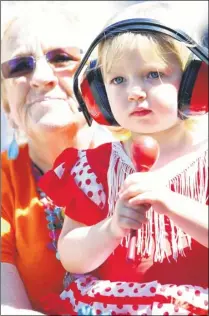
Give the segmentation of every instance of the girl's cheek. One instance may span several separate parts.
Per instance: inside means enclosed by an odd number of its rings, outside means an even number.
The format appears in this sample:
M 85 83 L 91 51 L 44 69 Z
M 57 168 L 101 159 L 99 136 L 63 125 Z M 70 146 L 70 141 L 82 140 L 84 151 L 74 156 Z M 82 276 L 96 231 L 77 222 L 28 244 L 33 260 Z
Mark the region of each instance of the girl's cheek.
M 172 110 L 174 110 L 176 111 L 178 104 L 177 99 L 178 101 L 178 94 L 177 89 L 170 88 L 168 89 L 162 89 L 153 91 L 152 95 L 150 96 L 150 100 L 153 107 L 158 108 L 158 110 L 162 112 L 162 113 L 166 113 Z

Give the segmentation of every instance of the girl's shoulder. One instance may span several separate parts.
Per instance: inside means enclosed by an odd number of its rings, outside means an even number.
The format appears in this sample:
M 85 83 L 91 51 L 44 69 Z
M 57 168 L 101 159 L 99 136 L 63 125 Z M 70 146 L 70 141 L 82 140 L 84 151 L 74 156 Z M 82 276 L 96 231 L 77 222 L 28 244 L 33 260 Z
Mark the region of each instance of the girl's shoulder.
M 207 155 L 208 157 L 208 135 L 207 137 L 206 132 L 204 129 L 203 133 L 200 134 L 195 136 L 195 134 L 192 139 L 191 146 L 185 146 L 185 154 L 182 158 L 183 160 L 181 161 L 185 160 L 185 164 L 189 163 L 188 164 L 188 165 L 193 164 L 195 161 L 204 159 L 204 161 L 206 165 L 204 166 L 207 166 L 208 162 Z M 185 155 L 185 159 L 184 157 Z
M 71 175 L 76 178 L 80 178 L 81 181 L 85 174 L 87 178 L 88 177 L 90 177 L 94 174 L 97 179 L 105 184 L 106 184 L 107 174 L 108 169 L 112 150 L 113 143 L 106 143 L 92 149 L 82 150 L 78 150 L 76 159 L 71 169 Z
M 104 188 L 106 188 L 106 179 L 107 171 L 112 149 L 112 143 L 106 143 L 92 149 L 80 150 L 73 148 L 65 149 L 56 160 L 52 169 L 47 172 L 39 181 L 39 186 L 54 202 L 56 204 L 60 206 L 67 206 L 73 196 L 80 196 L 80 191 L 82 191 L 88 195 L 90 186 L 91 188 L 91 193 L 93 189 L 98 191 L 98 185 L 103 186 L 102 183 L 104 183 Z
M 88 159 L 90 159 L 92 163 L 100 164 L 101 166 L 102 162 L 104 162 L 109 159 L 112 150 L 112 146 L 113 142 L 109 142 L 98 146 L 98 147 L 90 149 L 78 151 L 81 153 L 86 153 L 86 157 L 87 155 Z
M 97 147 L 89 149 L 84 149 L 68 148 L 63 151 L 56 159 L 54 163 L 53 168 L 55 171 L 57 167 L 57 171 L 59 174 L 59 170 L 65 169 L 70 170 L 77 164 L 78 166 L 80 163 L 81 158 L 85 156 L 91 164 L 93 168 L 94 165 L 104 165 L 104 164 L 108 159 L 110 155 L 112 146 L 111 143 L 105 143 Z
M 156 168 L 155 167 L 156 174 L 158 174 L 161 179 L 165 182 L 172 181 L 177 177 L 182 176 L 186 174 L 198 173 L 202 171 L 205 172 L 204 170 L 208 169 L 208 140 L 204 139 L 193 143 L 193 144 L 185 146 L 185 150 L 180 153 L 177 152 L 175 156 L 164 164 Z

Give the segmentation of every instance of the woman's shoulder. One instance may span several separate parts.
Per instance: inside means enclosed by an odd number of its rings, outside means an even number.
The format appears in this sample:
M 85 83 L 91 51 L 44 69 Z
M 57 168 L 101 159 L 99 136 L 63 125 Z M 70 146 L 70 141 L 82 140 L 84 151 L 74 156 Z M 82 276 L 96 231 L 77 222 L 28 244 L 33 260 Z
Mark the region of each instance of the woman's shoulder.
M 32 177 L 29 154 L 28 151 L 28 145 L 24 144 L 19 147 L 19 152 L 18 157 L 14 160 L 10 160 L 7 156 L 7 152 L 2 152 L 1 157 L 1 172 L 2 194 L 2 204 L 6 203 L 7 204 L 9 200 L 13 201 L 15 200 L 19 206 L 20 200 L 22 204 L 22 202 L 27 200 L 26 196 L 30 199 L 32 190 L 31 191 L 31 186 L 34 183 L 31 181 Z M 25 204 L 21 205 L 24 206 Z
M 4 172 L 8 173 L 8 172 L 12 173 L 13 172 L 18 172 L 18 171 L 23 169 L 29 161 L 28 144 L 24 144 L 20 146 L 19 147 L 19 152 L 18 157 L 14 160 L 9 159 L 8 156 L 7 151 L 3 151 L 1 154 L 1 168 Z

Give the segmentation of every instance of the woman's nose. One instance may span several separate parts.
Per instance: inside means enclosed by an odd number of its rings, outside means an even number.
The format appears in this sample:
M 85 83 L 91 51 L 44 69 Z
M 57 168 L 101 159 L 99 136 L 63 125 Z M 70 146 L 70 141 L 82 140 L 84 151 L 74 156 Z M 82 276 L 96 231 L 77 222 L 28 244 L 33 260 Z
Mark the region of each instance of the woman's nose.
M 36 67 L 32 75 L 32 77 L 30 83 L 31 87 L 36 89 L 47 90 L 53 89 L 56 85 L 58 83 L 58 79 L 52 68 L 44 57 L 36 62 Z
M 140 100 L 142 101 L 147 98 L 146 97 L 147 95 L 145 90 L 138 86 L 136 88 L 136 86 L 131 89 L 130 90 L 128 97 L 128 101 L 140 101 Z

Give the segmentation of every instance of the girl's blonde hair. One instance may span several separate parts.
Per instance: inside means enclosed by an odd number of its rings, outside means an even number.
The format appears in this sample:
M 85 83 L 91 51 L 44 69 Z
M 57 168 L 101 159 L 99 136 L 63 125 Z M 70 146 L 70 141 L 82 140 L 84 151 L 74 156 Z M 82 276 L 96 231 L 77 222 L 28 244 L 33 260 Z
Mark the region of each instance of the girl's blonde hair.
M 188 49 L 189 43 L 180 42 L 165 34 L 161 33 L 142 32 L 136 33 L 126 32 L 103 41 L 98 44 L 98 54 L 97 67 L 100 67 L 104 78 L 111 68 L 116 59 L 122 59 L 124 47 L 128 47 L 131 49 L 137 46 L 140 38 L 149 41 L 152 45 L 153 48 L 152 53 L 159 58 L 165 63 L 167 63 L 167 57 L 172 54 L 178 62 L 183 72 L 192 57 L 192 52 Z M 137 4 L 130 6 L 110 19 L 106 26 L 106 27 L 121 20 L 137 18 L 145 18 L 154 19 L 160 21 L 166 25 L 176 29 L 181 29 L 198 42 L 197 38 L 191 36 L 192 27 L 189 32 L 183 27 L 181 27 L 181 19 L 173 14 L 172 7 L 167 2 L 155 1 L 148 1 L 146 2 Z M 121 127 L 111 127 L 110 129 L 114 136 L 120 140 L 124 140 L 130 137 L 131 132 Z M 198 116 L 186 117 L 183 113 L 179 113 L 185 117 L 185 126 L 188 129 L 194 129 L 199 121 L 200 122 L 202 117 Z M 185 16 L 183 21 L 187 18 Z

